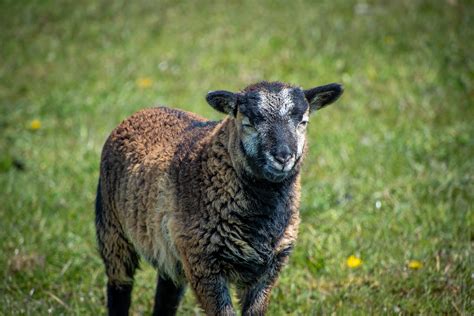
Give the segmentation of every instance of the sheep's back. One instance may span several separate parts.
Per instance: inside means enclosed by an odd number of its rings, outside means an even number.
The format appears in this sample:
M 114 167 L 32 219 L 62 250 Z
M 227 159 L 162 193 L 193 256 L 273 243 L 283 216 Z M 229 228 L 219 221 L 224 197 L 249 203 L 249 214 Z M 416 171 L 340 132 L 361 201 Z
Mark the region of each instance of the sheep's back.
M 184 139 L 189 138 L 190 129 L 206 120 L 194 114 L 169 108 L 159 107 L 140 111 L 125 120 L 111 133 L 104 146 L 101 163 L 101 182 L 102 194 L 109 217 L 117 221 L 116 225 L 123 228 L 123 232 L 135 246 L 140 253 L 154 265 L 170 271 L 176 267 L 177 255 L 169 235 L 169 227 L 173 218 L 173 213 L 176 206 L 176 198 L 171 165 Z M 172 274 L 173 270 L 167 273 Z

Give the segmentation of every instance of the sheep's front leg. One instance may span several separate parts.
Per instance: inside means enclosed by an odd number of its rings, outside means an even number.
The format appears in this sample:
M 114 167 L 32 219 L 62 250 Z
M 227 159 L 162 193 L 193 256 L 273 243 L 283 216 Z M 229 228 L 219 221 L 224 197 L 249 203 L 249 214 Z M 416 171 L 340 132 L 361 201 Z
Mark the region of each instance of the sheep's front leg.
M 256 316 L 265 315 L 268 307 L 271 291 L 273 287 L 273 282 L 270 284 L 262 284 L 260 283 L 251 287 L 241 290 L 240 295 L 242 307 L 242 316 Z
M 256 283 L 239 289 L 239 298 L 241 303 L 243 316 L 256 316 L 265 315 L 269 304 L 271 292 L 278 278 L 278 276 L 283 266 L 287 260 L 287 254 L 285 253 L 280 256 L 277 261 L 271 264 L 266 276 Z
M 207 315 L 218 316 L 232 316 L 236 315 L 233 309 L 231 299 L 226 280 L 221 275 L 212 275 L 200 277 L 194 276 L 190 278 L 190 284 L 194 291 L 202 307 Z
M 181 299 L 184 293 L 185 289 L 185 285 L 176 284 L 167 276 L 162 273 L 158 275 L 157 290 L 156 288 L 155 302 L 153 316 L 175 316 Z

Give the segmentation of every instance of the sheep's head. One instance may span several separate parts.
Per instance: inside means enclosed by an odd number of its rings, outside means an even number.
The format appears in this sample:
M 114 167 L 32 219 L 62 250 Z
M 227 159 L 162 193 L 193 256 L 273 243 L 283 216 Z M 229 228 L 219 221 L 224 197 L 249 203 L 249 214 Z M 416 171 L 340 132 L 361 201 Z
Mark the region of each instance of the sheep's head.
M 251 172 L 254 176 L 273 182 L 280 182 L 297 172 L 306 142 L 306 129 L 310 114 L 337 100 L 343 91 L 342 86 L 334 83 L 306 90 L 279 82 L 262 82 L 250 86 L 238 93 L 234 93 L 227 91 L 213 91 L 209 92 L 206 99 L 211 106 L 219 111 L 230 115 L 234 120 L 236 128 L 235 139 L 237 154 L 244 159 L 245 169 Z

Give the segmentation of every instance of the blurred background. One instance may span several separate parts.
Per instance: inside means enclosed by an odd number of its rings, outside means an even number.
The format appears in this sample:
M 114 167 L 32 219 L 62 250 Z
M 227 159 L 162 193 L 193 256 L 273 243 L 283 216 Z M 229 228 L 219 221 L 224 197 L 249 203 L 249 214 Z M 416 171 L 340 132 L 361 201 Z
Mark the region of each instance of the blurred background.
M 0 266 L 0 314 L 101 314 L 105 312 L 105 273 L 96 249 L 93 208 L 101 148 L 107 136 L 119 122 L 141 108 L 162 104 L 195 112 L 211 119 L 223 118 L 205 103 L 205 92 L 215 89 L 239 90 L 258 80 L 280 80 L 307 88 L 332 82 L 343 82 L 346 92 L 340 101 L 313 116 L 309 128 L 310 150 L 303 169 L 302 222 L 297 247 L 272 296 L 269 315 L 360 314 L 473 314 L 473 285 L 474 123 L 474 60 L 474 2 L 466 0 L 331 1 L 11 1 L 0 1 Z M 132 309 L 135 315 L 147 314 L 152 308 L 156 273 L 144 262 L 137 276 Z M 180 309 L 180 315 L 201 314 L 189 290 Z

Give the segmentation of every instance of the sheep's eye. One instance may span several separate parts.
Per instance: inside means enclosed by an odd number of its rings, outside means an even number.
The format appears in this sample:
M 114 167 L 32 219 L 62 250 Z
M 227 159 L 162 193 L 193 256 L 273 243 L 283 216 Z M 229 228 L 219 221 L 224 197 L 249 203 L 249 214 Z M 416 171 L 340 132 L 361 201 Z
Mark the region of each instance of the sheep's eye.
M 244 131 L 251 132 L 255 132 L 256 130 L 254 126 L 250 124 L 242 124 L 242 126 L 244 130 Z
M 245 129 L 251 130 L 255 130 L 255 126 L 247 119 L 244 119 L 242 122 L 242 127 Z
M 304 128 L 305 127 L 308 125 L 308 121 L 306 120 L 304 120 L 300 122 L 298 127 Z

